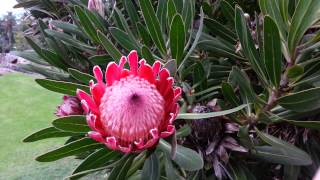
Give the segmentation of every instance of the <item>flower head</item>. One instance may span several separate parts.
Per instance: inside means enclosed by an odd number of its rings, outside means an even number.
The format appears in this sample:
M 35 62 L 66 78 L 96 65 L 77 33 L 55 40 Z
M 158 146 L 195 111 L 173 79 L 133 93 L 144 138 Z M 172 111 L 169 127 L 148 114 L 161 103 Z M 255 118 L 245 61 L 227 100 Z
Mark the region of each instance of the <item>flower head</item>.
M 81 106 L 80 101 L 77 97 L 73 96 L 69 96 L 65 95 L 64 97 L 63 95 L 63 103 L 57 107 L 55 114 L 58 117 L 74 115 L 83 115 L 84 113 L 84 112 Z
M 138 62 L 137 51 L 131 51 L 128 57 L 123 56 L 118 64 L 111 62 L 107 66 L 105 74 L 105 83 L 103 80 L 103 75 L 100 67 L 95 66 L 93 70 L 97 83 L 90 81 L 90 85 L 91 95 L 88 94 L 81 90 L 76 91 L 87 114 L 87 122 L 92 131 L 88 133 L 89 137 L 105 144 L 108 148 L 121 151 L 126 153 L 140 151 L 155 146 L 158 142 L 159 138 L 164 138 L 170 136 L 175 132 L 175 128 L 173 124 L 179 110 L 179 106 L 177 101 L 180 97 L 181 91 L 181 87 L 173 88 L 174 81 L 166 68 L 161 68 L 161 63 L 157 61 L 151 66 L 143 59 Z M 128 58 L 130 70 L 123 68 Z

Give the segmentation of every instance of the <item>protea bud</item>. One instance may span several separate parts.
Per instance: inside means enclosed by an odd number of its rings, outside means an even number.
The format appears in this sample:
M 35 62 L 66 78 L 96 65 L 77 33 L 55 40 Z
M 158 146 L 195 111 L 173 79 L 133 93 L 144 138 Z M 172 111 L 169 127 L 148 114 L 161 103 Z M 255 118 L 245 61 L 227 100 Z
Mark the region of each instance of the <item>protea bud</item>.
M 103 0 L 88 0 L 88 9 L 92 11 L 96 10 L 94 11 L 97 11 L 103 18 L 105 15 L 105 6 L 103 2 Z
M 80 103 L 80 101 L 77 97 L 73 96 L 69 96 L 65 95 L 64 97 L 63 95 L 63 103 L 61 105 L 57 106 L 55 114 L 58 117 L 73 115 L 83 115 L 84 113 L 84 112 Z
M 192 131 L 186 142 L 186 145 L 190 146 L 202 153 L 204 159 L 206 163 L 206 168 L 209 169 L 213 168 L 215 174 L 218 179 L 222 179 L 225 175 L 225 167 L 222 167 L 227 164 L 229 160 L 229 151 L 247 152 L 247 150 L 238 143 L 238 142 L 230 135 L 239 131 L 239 125 L 231 122 L 225 117 L 216 117 L 218 118 L 213 118 L 193 120 L 190 124 Z M 194 113 L 206 113 L 220 110 L 220 107 L 216 103 L 216 99 L 207 106 L 197 105 L 193 107 L 191 111 Z
M 138 56 L 136 51 L 131 51 L 128 58 L 130 70 L 123 68 L 127 61 L 127 57 L 123 56 L 120 60 L 118 65 L 114 62 L 110 62 L 107 67 L 105 73 L 105 82 L 103 82 L 103 73 L 99 66 L 95 66 L 93 70 L 94 75 L 97 80 L 96 84 L 92 81 L 89 82 L 91 95 L 81 90 L 76 91 L 87 114 L 87 122 L 92 131 L 87 134 L 97 141 L 105 144 L 108 148 L 121 151 L 126 153 L 135 152 L 154 147 L 158 142 L 160 138 L 164 138 L 170 136 L 176 131 L 173 122 L 178 114 L 179 108 L 177 101 L 180 97 L 181 91 L 180 87 L 174 88 L 173 85 L 174 81 L 165 67 L 161 69 L 161 65 L 160 61 L 156 61 L 152 67 L 143 59 L 138 62 Z

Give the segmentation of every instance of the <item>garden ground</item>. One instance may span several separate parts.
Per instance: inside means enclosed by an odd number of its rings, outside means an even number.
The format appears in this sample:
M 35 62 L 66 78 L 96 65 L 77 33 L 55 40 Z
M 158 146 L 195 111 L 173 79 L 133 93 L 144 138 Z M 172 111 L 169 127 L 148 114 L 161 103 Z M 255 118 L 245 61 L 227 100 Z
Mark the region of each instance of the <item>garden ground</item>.
M 55 148 L 64 143 L 65 139 L 49 139 L 31 143 L 23 143 L 22 139 L 28 135 L 40 129 L 50 126 L 50 123 L 54 116 L 55 107 L 62 102 L 62 95 L 51 92 L 39 86 L 34 82 L 34 78 L 23 74 L 15 73 L 0 76 L 0 144 L 0 180 L 10 180 L 14 179 L 33 180 L 44 179 L 48 180 L 55 179 L 61 179 L 70 174 L 72 170 L 79 162 L 73 158 L 68 158 L 54 162 L 48 163 L 39 163 L 34 160 L 35 157 L 45 152 Z M 67 166 L 65 165 L 68 160 Z

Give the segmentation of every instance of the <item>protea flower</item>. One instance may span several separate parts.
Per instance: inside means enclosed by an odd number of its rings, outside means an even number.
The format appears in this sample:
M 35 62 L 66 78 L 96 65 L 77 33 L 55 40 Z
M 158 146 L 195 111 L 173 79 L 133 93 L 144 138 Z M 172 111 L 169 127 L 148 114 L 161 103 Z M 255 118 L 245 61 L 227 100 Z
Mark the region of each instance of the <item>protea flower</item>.
M 93 67 L 93 72 L 97 81 L 96 85 L 93 80 L 89 82 L 91 93 L 90 95 L 81 90 L 76 91 L 87 114 L 87 122 L 92 131 L 87 135 L 99 142 L 103 143 L 109 148 L 115 150 L 119 150 L 125 153 L 134 152 L 138 152 L 154 146 L 158 143 L 159 138 L 165 138 L 171 135 L 175 132 L 175 128 L 173 124 L 179 110 L 179 106 L 177 101 L 180 97 L 181 91 L 181 87 L 173 88 L 174 81 L 165 67 L 161 69 L 161 65 L 160 61 L 156 61 L 152 67 L 143 59 L 138 62 L 138 56 L 136 51 L 131 51 L 128 57 L 122 56 L 119 63 L 111 62 L 107 66 L 105 74 L 105 83 L 103 80 L 103 74 L 99 66 Z M 123 68 L 128 58 L 130 70 Z
M 80 101 L 77 97 L 73 96 L 69 96 L 65 95 L 64 97 L 63 95 L 63 103 L 57 107 L 55 114 L 58 117 L 74 115 L 83 115 L 84 113 L 84 112 L 81 106 Z
M 215 118 L 201 119 L 191 121 L 190 125 L 192 132 L 184 143 L 184 144 L 193 148 L 197 150 L 202 154 L 205 161 L 205 169 L 213 169 L 215 174 L 218 179 L 222 179 L 226 176 L 225 169 L 226 169 L 225 165 L 228 163 L 230 151 L 247 152 L 247 150 L 243 147 L 233 138 L 232 134 L 233 134 L 239 131 L 239 125 L 231 122 L 225 117 L 219 117 Z M 198 104 L 190 110 L 194 113 L 206 113 L 221 110 L 214 99 L 209 106 L 205 106 Z

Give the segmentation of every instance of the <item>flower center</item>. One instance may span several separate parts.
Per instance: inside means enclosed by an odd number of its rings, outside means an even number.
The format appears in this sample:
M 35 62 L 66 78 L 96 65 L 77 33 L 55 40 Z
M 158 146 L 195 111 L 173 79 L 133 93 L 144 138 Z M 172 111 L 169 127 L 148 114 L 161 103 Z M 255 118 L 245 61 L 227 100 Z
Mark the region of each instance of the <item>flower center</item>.
M 164 116 L 164 100 L 161 94 L 159 93 L 154 84 L 150 84 L 147 80 L 137 77 L 129 76 L 118 81 L 113 83 L 112 86 L 107 87 L 104 95 L 103 95 L 100 107 L 101 117 L 101 121 L 106 131 L 110 136 L 114 136 L 123 143 L 131 143 L 134 141 L 149 139 L 150 135 L 149 131 L 154 128 L 158 128 Z

